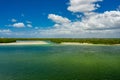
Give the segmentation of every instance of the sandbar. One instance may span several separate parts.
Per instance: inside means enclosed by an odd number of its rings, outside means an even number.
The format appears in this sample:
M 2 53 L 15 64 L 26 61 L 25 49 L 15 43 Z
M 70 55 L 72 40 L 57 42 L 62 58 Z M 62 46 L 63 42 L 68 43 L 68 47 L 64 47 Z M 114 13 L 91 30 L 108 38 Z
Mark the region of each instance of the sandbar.
M 42 41 L 16 41 L 18 42 L 8 43 L 0 43 L 0 45 L 37 45 L 50 44 L 48 42 Z

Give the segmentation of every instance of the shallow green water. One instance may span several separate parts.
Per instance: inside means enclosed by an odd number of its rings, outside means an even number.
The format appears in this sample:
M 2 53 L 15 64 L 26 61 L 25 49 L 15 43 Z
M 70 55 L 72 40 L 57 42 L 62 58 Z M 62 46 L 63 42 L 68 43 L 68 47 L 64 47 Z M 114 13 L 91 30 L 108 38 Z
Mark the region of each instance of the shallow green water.
M 0 80 L 120 80 L 120 46 L 70 46 L 52 45 L 48 45 L 42 46 L 44 45 L 39 46 L 35 45 L 33 46 L 0 46 Z

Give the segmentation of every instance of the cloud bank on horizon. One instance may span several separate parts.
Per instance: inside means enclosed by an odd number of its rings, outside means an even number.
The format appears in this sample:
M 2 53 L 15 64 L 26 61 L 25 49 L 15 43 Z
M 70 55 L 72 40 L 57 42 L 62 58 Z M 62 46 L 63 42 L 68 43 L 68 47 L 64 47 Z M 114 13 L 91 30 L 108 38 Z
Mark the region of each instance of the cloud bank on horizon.
M 105 1 L 103 0 L 69 0 L 69 3 L 67 8 L 66 6 L 66 10 L 70 12 L 72 14 L 76 16 L 76 19 L 72 19 L 72 20 L 67 17 L 63 16 L 53 13 L 49 13 L 48 15 L 48 19 L 55 23 L 54 24 L 53 26 L 49 26 L 45 28 L 44 27 L 40 28 L 32 25 L 34 24 L 30 21 L 22 22 L 18 22 L 18 20 L 13 18 L 14 19 L 11 19 L 12 24 L 9 24 L 5 26 L 8 27 L 12 27 L 20 30 L 22 28 L 28 28 L 27 30 L 23 31 L 13 31 L 9 29 L 0 29 L 0 36 L 3 37 L 7 36 L 8 37 L 65 37 L 70 38 L 68 37 L 77 38 L 94 38 L 92 37 L 99 38 L 120 38 L 120 5 L 117 6 L 115 10 L 106 10 L 103 12 L 95 11 L 97 10 L 102 6 L 98 3 L 101 3 Z M 30 32 L 29 30 L 30 28 Z

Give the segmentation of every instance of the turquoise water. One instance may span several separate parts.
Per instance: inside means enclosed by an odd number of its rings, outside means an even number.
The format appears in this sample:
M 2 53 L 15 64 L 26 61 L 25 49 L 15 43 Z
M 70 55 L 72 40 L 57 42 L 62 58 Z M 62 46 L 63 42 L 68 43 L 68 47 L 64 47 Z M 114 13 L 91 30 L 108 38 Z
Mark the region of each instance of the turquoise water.
M 72 46 L 52 45 L 40 45 L 42 46 L 36 45 L 32 45 L 30 46 L 0 46 L 0 80 L 120 80 L 120 46 L 87 46 L 83 45 L 79 46 Z

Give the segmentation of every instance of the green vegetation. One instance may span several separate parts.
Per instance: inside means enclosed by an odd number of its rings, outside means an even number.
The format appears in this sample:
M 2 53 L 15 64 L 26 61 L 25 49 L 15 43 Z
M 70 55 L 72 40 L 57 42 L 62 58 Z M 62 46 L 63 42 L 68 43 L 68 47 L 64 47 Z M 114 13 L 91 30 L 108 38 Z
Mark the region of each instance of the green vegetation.
M 8 38 L 0 38 L 0 43 L 9 43 L 16 42 L 16 39 Z
M 18 40 L 39 40 L 50 41 L 55 43 L 68 42 L 73 42 L 86 43 L 100 44 L 120 44 L 120 38 L 0 38 L 0 43 L 5 43 L 16 42 Z

